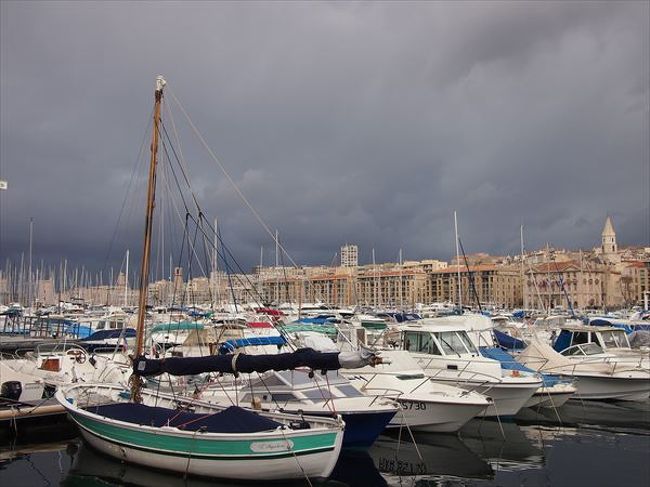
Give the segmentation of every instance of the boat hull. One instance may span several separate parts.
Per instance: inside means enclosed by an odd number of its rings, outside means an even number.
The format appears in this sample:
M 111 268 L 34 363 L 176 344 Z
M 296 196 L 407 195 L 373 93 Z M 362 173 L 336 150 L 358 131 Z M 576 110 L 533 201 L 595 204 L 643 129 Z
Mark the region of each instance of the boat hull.
M 336 427 L 315 424 L 311 428 L 295 429 L 284 427 L 256 433 L 224 433 L 206 432 L 201 429 L 189 431 L 167 426 L 157 427 L 117 420 L 76 407 L 74 398 L 69 399 L 60 389 L 56 395 L 57 399 L 66 409 L 73 422 L 78 426 L 85 441 L 97 450 L 120 460 L 158 469 L 199 476 L 240 480 L 274 480 L 328 477 L 335 466 L 341 448 L 343 436 L 343 422 Z
M 329 433 L 321 438 L 305 438 L 311 445 L 303 451 L 287 451 L 287 442 L 293 442 L 292 446 L 296 447 L 296 437 L 286 441 L 282 436 L 260 442 L 247 440 L 243 442 L 233 442 L 229 445 L 222 445 L 221 452 L 209 447 L 206 440 L 202 440 L 198 433 L 192 453 L 162 447 L 161 442 L 153 442 L 140 432 L 121 428 L 117 431 L 107 431 L 107 425 L 71 414 L 72 419 L 79 427 L 83 437 L 90 445 L 100 451 L 120 460 L 150 467 L 201 476 L 245 480 L 253 480 L 263 478 L 271 480 L 311 477 L 327 477 L 333 469 L 338 455 L 331 454 L 336 450 L 335 434 Z M 250 450 L 260 443 L 280 444 L 284 453 L 252 455 L 248 454 L 237 455 L 224 453 L 228 451 Z M 213 451 L 209 453 L 197 453 L 202 450 Z M 157 435 L 163 439 L 166 435 Z M 168 437 L 170 443 L 174 438 Z M 130 438 L 128 444 L 125 438 Z
M 448 384 L 456 386 L 468 391 L 473 391 L 489 397 L 493 401 L 485 410 L 480 417 L 495 417 L 514 416 L 527 402 L 541 385 L 541 381 L 535 382 L 520 382 L 476 383 L 468 381 L 443 381 L 436 378 L 434 381 Z
M 642 401 L 647 400 L 650 393 L 650 381 L 647 377 L 639 378 L 630 378 L 576 375 L 572 377 L 575 381 L 577 389 L 574 399 L 591 400 L 609 400 L 632 401 Z
M 345 448 L 369 448 L 394 418 L 396 415 L 396 410 L 391 410 L 387 412 L 338 412 L 345 423 L 345 429 L 342 446 Z M 311 410 L 305 410 L 304 412 L 309 415 L 319 417 L 331 417 L 332 413 L 328 412 L 324 414 Z
M 402 409 L 395 416 L 388 426 L 390 428 L 397 428 L 407 426 L 413 431 L 422 432 L 436 432 L 445 433 L 458 431 L 464 425 L 474 417 L 481 414 L 486 408 L 485 404 L 439 403 L 405 399 L 399 399 Z
M 525 407 L 535 407 L 533 408 L 546 407 L 557 408 L 565 404 L 569 399 L 575 395 L 576 391 L 576 387 L 572 385 L 566 385 L 562 384 L 551 387 L 542 387 L 526 402 Z

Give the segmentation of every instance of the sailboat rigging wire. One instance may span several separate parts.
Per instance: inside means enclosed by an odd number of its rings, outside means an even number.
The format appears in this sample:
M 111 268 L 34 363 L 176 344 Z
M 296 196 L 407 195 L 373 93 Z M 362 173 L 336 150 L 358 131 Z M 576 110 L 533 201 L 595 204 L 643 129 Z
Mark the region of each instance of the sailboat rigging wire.
M 189 213 L 186 213 L 185 223 L 184 227 L 183 236 L 181 243 L 181 248 L 179 254 L 178 263 L 177 267 L 180 267 L 182 262 L 185 243 L 185 239 L 187 232 L 187 226 L 189 217 Z M 178 281 L 175 277 L 173 281 L 174 281 L 172 289 L 172 295 L 170 303 L 171 304 L 175 303 Z
M 182 161 L 178 156 L 167 131 L 166 126 L 162 123 L 162 128 L 171 149 L 178 164 L 185 182 L 190 190 L 191 195 L 197 210 L 200 212 L 200 206 L 193 191 L 192 190 L 191 185 Z
M 165 125 L 163 125 L 163 130 L 175 159 L 179 166 L 185 182 L 188 187 L 197 210 L 199 217 L 199 222 L 192 218 L 198 226 L 200 226 L 205 239 L 207 239 L 207 235 L 200 224 L 203 214 L 200 206 L 192 188 L 187 172 L 184 168 L 180 146 L 179 148 L 178 155 L 175 149 Z M 163 148 L 167 156 L 178 189 L 187 213 L 190 213 L 184 198 L 182 196 L 182 191 L 180 187 L 180 183 L 171 163 L 171 159 L 167 150 L 167 144 L 164 144 L 163 138 Z M 226 249 L 242 275 L 246 276 L 249 285 L 251 284 L 246 274 L 236 260 L 219 236 L 219 240 L 221 240 L 222 247 Z M 193 245 L 192 250 L 203 273 L 207 275 L 206 270 L 202 268 L 199 258 Z M 172 126 L 175 132 L 176 138 L 178 139 L 174 122 L 171 116 Z M 225 263 L 226 261 L 225 253 L 222 257 Z M 233 292 L 233 300 L 234 298 L 234 290 L 231 284 L 231 289 Z M 229 273 L 229 282 L 232 283 L 231 277 Z M 214 247 L 219 256 L 218 248 Z M 240 283 L 243 284 L 240 279 L 237 278 Z M 254 300 L 256 296 L 251 296 Z M 208 267 L 206 260 L 206 268 Z M 258 303 L 261 304 L 262 300 Z M 260 299 L 259 293 L 257 293 Z M 208 222 L 208 227 L 210 227 Z
M 472 290 L 477 302 L 478 307 L 481 314 L 483 313 L 479 297 L 476 289 L 474 281 L 473 274 L 470 269 L 468 262 L 461 240 L 459 236 L 458 240 L 463 256 L 467 270 L 468 270 L 468 274 L 470 285 L 471 290 Z
M 275 237 L 270 228 L 252 205 L 244 195 L 205 140 L 180 102 L 171 89 L 167 87 L 168 93 L 176 103 L 188 122 L 195 134 L 211 157 L 218 166 L 226 178 L 233 187 L 239 196 L 268 234 L 278 246 L 287 256 L 292 265 L 296 268 L 299 267 L 291 256 Z
M 205 268 L 210 270 L 210 273 L 208 275 L 208 294 L 209 298 L 210 306 L 212 310 L 214 309 L 213 302 L 214 304 L 212 289 L 212 272 L 214 272 L 214 269 L 210 269 L 209 260 L 210 261 L 208 253 L 207 242 L 206 244 L 207 238 L 206 233 L 202 231 L 203 237 L 203 246 L 205 262 Z M 199 221 L 203 222 L 204 218 L 202 212 L 199 215 Z
M 161 123 L 163 129 L 163 133 L 168 141 L 165 144 L 165 139 L 161 136 L 163 150 L 167 158 L 175 182 L 187 214 L 191 214 L 183 194 L 180 183 L 173 166 L 167 147 L 169 145 L 175 160 L 178 164 L 185 182 L 190 192 L 200 219 L 204 215 L 192 187 L 187 172 L 183 167 L 182 161 L 179 157 L 171 141 L 169 134 L 166 129 L 165 125 Z M 249 285 L 253 286 L 248 277 L 221 238 L 219 231 L 215 232 L 208 221 L 206 223 L 208 229 L 215 233 L 223 249 L 227 251 L 239 271 L 245 278 Z M 198 255 L 192 245 L 192 250 L 203 273 L 207 275 L 206 270 L 202 268 Z M 193 221 L 199 226 L 201 226 L 201 231 L 205 238 L 208 238 L 207 234 L 197 220 L 192 216 Z M 212 246 L 219 256 L 227 263 L 225 255 L 220 254 L 218 248 Z M 258 292 L 256 298 L 261 298 Z M 260 300 L 258 304 L 262 304 L 263 300 Z M 244 284 L 240 279 L 240 284 Z M 233 300 L 234 298 L 234 288 L 233 290 Z M 256 296 L 251 296 L 254 300 Z
M 104 263 L 102 269 L 105 270 L 107 266 L 110 255 L 117 236 L 118 229 L 123 215 L 126 204 L 134 182 L 137 179 L 136 174 L 141 171 L 137 171 L 144 162 L 144 158 L 142 156 L 144 150 L 145 144 L 149 130 L 153 122 L 153 108 L 147 119 L 147 124 L 140 147 L 129 181 L 116 223 L 114 227 L 107 252 L 105 256 Z

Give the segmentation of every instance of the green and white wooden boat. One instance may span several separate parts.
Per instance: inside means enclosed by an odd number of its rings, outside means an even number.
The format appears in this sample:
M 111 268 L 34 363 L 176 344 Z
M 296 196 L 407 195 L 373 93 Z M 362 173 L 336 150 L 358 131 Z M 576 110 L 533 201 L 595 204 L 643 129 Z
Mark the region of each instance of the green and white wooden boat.
M 341 419 L 315 418 L 278 413 L 257 412 L 236 407 L 224 408 L 192 400 L 177 398 L 171 395 L 141 391 L 142 403 L 130 402 L 128 391 L 118 385 L 98 384 L 85 384 L 59 388 L 55 397 L 66 409 L 88 443 L 102 452 L 118 459 L 149 467 L 195 475 L 242 480 L 272 480 L 302 478 L 325 478 L 330 475 L 338 459 L 343 439 L 344 423 Z

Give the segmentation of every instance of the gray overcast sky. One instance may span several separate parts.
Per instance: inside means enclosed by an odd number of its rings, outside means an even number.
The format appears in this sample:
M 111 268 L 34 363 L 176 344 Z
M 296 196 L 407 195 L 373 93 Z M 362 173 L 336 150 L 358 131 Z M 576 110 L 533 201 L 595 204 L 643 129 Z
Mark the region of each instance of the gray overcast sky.
M 0 203 L 1 258 L 14 258 L 27 249 L 29 217 L 35 218 L 34 258 L 103 267 L 151 112 L 154 77 L 161 73 L 246 196 L 272 228 L 277 228 L 287 249 L 299 264 L 330 263 L 341 243 L 359 243 L 362 262 L 368 262 L 374 246 L 378 261 L 395 261 L 401 247 L 405 258 L 450 258 L 454 251 L 453 210 L 458 210 L 461 237 L 467 252 L 516 253 L 519 248 L 519 226 L 524 223 L 527 248 L 537 248 L 548 242 L 559 247 L 592 247 L 598 243 L 606 214 L 612 214 L 620 245 L 650 245 L 649 67 L 650 11 L 648 2 L 421 2 L 333 3 L 15 2 L 0 2 L 1 177 L 10 181 Z M 193 185 L 209 218 L 218 216 L 225 241 L 245 266 L 254 264 L 264 244 L 267 263 L 272 260 L 272 242 L 188 131 L 181 146 L 189 165 Z M 129 193 L 109 261 L 119 266 L 124 248 L 139 249 L 143 218 L 144 168 L 135 190 Z M 180 111 L 173 118 L 181 126 Z

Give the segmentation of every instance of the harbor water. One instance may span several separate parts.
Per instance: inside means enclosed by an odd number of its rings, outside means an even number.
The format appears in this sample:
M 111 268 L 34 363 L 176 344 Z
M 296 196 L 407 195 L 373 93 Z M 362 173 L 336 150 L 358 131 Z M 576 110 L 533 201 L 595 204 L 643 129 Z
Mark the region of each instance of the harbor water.
M 410 434 L 407 428 L 382 437 L 368 450 L 344 450 L 331 477 L 314 485 L 333 486 L 538 486 L 650 486 L 650 401 L 639 403 L 616 403 L 571 401 L 556 411 L 549 409 L 524 409 L 515 419 L 501 422 L 474 419 L 457 434 Z M 0 486 L 11 486 L 197 486 L 246 485 L 167 473 L 120 462 L 99 453 L 83 443 L 77 431 L 68 422 L 53 425 L 31 426 L 15 436 L 5 432 L 0 448 Z M 308 485 L 303 479 L 290 485 Z

